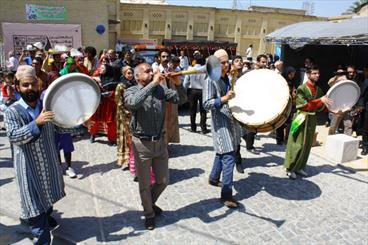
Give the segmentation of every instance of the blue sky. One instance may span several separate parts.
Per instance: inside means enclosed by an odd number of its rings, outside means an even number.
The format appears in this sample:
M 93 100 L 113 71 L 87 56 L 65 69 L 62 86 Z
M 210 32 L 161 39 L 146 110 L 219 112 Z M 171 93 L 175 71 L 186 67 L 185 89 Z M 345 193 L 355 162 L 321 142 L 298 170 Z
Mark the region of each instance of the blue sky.
M 339 15 L 350 7 L 355 0 L 309 0 L 309 2 L 314 2 L 314 14 L 312 15 L 327 17 L 335 16 Z M 240 8 L 245 9 L 249 7 L 250 3 L 253 5 L 259 6 L 276 7 L 283 8 L 302 9 L 302 3 L 308 0 L 238 0 Z M 231 0 L 166 0 L 170 4 L 176 5 L 195 6 L 204 6 L 222 8 L 231 8 L 233 1 Z

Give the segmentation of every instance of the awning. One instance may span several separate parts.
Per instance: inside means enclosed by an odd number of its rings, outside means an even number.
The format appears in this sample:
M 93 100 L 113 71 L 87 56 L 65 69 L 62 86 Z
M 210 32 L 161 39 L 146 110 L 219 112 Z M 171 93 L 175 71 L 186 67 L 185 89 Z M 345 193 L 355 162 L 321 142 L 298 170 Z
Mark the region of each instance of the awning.
M 266 41 L 283 43 L 288 44 L 292 47 L 300 47 L 309 44 L 334 45 L 368 45 L 368 17 L 358 17 L 339 22 L 338 23 L 332 22 L 322 21 L 302 22 L 286 26 L 269 34 L 265 37 Z

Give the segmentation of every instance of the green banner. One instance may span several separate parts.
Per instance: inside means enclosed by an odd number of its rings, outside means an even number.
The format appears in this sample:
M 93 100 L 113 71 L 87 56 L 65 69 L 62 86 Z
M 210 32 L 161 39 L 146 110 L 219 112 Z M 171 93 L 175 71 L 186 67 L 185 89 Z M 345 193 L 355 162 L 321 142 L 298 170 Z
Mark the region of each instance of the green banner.
M 66 8 L 62 6 L 46 6 L 31 4 L 26 4 L 26 16 L 27 20 L 66 20 L 67 18 Z

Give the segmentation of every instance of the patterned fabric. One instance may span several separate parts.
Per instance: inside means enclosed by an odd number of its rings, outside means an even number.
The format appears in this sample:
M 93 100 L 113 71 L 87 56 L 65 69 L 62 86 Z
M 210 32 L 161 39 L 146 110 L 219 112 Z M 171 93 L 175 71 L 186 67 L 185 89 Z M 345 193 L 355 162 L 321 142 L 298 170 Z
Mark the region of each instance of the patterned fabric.
M 132 132 L 139 135 L 150 136 L 157 136 L 162 134 L 165 118 L 166 101 L 174 103 L 181 103 L 186 100 L 186 94 L 184 88 L 181 86 L 177 87 L 177 91 L 171 89 L 165 88 L 160 85 L 157 85 L 150 83 L 144 87 L 139 84 L 126 90 L 124 96 L 126 105 L 132 112 L 132 119 L 130 125 Z
M 204 84 L 203 95 L 203 105 L 204 109 L 211 112 L 211 132 L 212 130 L 214 148 L 217 153 L 220 154 L 228 153 L 237 150 L 237 147 L 240 143 L 240 131 L 241 129 L 239 125 L 233 118 L 230 111 L 229 107 L 227 103 L 221 104 L 220 97 L 225 96 L 230 87 L 229 81 L 227 77 L 221 79 L 218 81 L 214 81 L 208 78 Z
M 178 104 L 176 104 L 168 102 L 166 105 L 165 127 L 165 130 L 166 134 L 165 135 L 167 144 L 168 143 L 180 143 L 179 123 L 178 118 Z M 167 83 L 169 88 L 176 90 L 176 88 L 173 84 L 173 82 L 169 79 L 167 79 Z
M 124 86 L 121 82 L 116 89 L 115 95 L 115 99 L 117 106 L 117 117 L 116 115 L 117 123 L 117 135 L 118 133 L 117 142 L 117 163 L 119 166 L 126 167 L 129 165 L 130 160 L 130 147 L 132 143 L 131 134 L 130 130 L 129 125 L 131 119 L 131 115 L 130 111 L 126 107 L 124 101 Z
M 11 143 L 14 145 L 14 165 L 17 183 L 20 194 L 21 202 L 21 218 L 26 219 L 37 216 L 42 213 L 47 211 L 55 202 L 65 196 L 63 180 L 55 142 L 55 130 L 61 133 L 65 133 L 69 130 L 62 130 L 58 128 L 51 123 L 47 123 L 41 127 L 37 126 L 34 120 L 21 105 L 17 102 L 7 109 L 5 113 L 5 123 L 7 130 L 7 134 Z

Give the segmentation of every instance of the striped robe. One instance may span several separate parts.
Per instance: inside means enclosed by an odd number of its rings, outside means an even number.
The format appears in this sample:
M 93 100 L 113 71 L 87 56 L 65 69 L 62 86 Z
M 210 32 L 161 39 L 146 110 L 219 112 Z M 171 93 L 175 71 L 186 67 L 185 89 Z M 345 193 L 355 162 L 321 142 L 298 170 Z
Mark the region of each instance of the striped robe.
M 218 81 L 214 81 L 208 78 L 204 84 L 203 93 L 203 106 L 206 111 L 211 111 L 211 129 L 213 137 L 214 150 L 219 154 L 230 153 L 228 152 L 236 151 L 241 140 L 240 135 L 240 126 L 235 120 L 232 116 L 229 108 L 228 103 L 222 104 L 218 107 L 216 105 L 216 100 L 226 95 L 226 94 L 229 89 L 229 85 L 226 84 L 222 78 Z
M 65 196 L 63 178 L 55 142 L 55 130 L 63 134 L 65 131 L 58 128 L 51 123 L 47 123 L 39 127 L 25 109 L 17 101 L 5 111 L 5 125 L 7 129 L 7 134 L 10 141 L 14 147 L 14 164 L 16 179 L 21 200 L 21 218 L 26 219 L 37 216 L 46 211 L 56 202 Z

